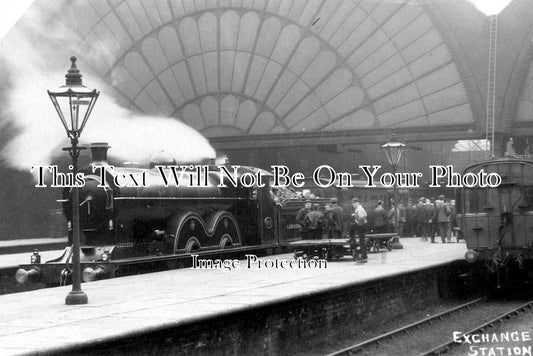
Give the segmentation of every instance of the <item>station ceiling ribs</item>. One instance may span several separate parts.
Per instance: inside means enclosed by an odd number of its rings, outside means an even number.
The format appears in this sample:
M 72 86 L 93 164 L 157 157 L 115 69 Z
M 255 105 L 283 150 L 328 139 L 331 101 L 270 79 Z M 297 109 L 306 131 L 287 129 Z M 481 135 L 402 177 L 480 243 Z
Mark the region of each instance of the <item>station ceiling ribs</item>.
M 61 6 L 42 0 L 36 0 L 31 8 L 40 10 L 62 29 L 72 29 L 75 54 L 113 89 L 118 102 L 134 111 L 180 120 L 199 131 L 217 144 L 232 140 L 266 142 L 289 141 L 301 134 L 303 142 L 309 137 L 349 137 L 362 139 L 395 129 L 408 135 L 425 132 L 431 140 L 452 136 L 482 138 L 485 129 L 489 30 L 489 19 L 466 0 L 441 1 L 339 0 L 215 0 L 161 1 L 111 0 L 64 2 Z M 499 16 L 495 131 L 505 134 L 531 127 L 533 102 L 531 66 L 533 51 L 531 43 L 533 10 L 528 0 L 514 0 Z M 468 128 L 466 134 L 456 133 L 456 127 Z

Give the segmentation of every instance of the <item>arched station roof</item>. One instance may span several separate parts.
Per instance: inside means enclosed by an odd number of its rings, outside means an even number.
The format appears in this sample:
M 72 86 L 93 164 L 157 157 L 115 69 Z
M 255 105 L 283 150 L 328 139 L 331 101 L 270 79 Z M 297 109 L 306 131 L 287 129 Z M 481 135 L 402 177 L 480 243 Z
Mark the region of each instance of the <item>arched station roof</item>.
M 141 112 L 179 119 L 215 140 L 252 137 L 272 138 L 316 136 L 336 138 L 339 133 L 351 132 L 364 136 L 393 128 L 416 134 L 423 131 L 435 138 L 456 137 L 463 131 L 465 136 L 479 137 L 484 129 L 489 20 L 466 1 L 392 0 L 109 0 L 64 2 L 62 7 L 38 0 L 33 5 L 47 10 L 51 21 L 57 21 L 76 34 L 79 61 L 89 66 L 113 87 L 120 102 L 125 106 Z M 502 58 L 505 68 L 499 72 L 498 107 L 500 114 L 514 112 L 519 121 L 532 121 L 529 108 L 533 105 L 533 91 L 528 83 L 522 95 L 522 80 L 511 81 L 521 67 L 524 78 L 530 65 L 523 50 L 525 38 L 531 33 L 531 17 L 522 16 L 527 0 L 515 0 L 499 19 L 500 31 L 506 51 Z M 495 129 L 508 132 L 515 119 L 500 122 Z M 510 30 L 505 22 L 514 24 Z

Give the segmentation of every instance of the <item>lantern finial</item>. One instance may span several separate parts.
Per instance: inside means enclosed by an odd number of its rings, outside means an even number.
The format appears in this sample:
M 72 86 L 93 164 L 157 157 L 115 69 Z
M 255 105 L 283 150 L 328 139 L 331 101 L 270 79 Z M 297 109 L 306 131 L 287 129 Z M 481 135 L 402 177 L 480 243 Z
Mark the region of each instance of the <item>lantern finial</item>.
M 76 62 L 77 58 L 73 55 L 70 59 L 72 63 L 70 68 L 65 76 L 66 78 L 66 86 L 81 86 L 82 84 L 82 76 L 76 66 Z

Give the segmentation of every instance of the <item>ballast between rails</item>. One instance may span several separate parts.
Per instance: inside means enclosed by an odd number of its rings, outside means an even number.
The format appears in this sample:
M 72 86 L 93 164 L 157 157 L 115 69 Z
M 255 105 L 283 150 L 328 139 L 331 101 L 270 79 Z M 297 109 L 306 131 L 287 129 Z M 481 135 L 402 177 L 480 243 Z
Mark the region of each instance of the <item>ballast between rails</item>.
M 453 313 L 462 311 L 462 310 L 470 308 L 488 299 L 486 297 L 482 297 L 448 310 L 435 315 L 407 325 L 391 331 L 379 336 L 340 350 L 330 354 L 327 356 L 340 356 L 345 355 L 349 356 L 364 351 L 364 349 L 383 342 L 388 339 L 393 337 L 398 334 L 406 332 L 411 329 L 418 328 L 425 324 L 430 323 L 435 320 L 440 319 Z

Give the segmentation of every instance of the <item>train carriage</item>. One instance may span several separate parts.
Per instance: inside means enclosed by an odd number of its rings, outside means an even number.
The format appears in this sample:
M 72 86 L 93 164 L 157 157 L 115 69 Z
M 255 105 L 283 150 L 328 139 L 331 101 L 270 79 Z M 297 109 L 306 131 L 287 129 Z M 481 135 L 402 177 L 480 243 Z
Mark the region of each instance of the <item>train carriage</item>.
M 478 186 L 460 188 L 458 199 L 458 222 L 467 244 L 466 261 L 473 263 L 482 263 L 491 272 L 499 274 L 503 271 L 523 270 L 531 280 L 531 260 L 533 256 L 533 161 L 527 159 L 513 158 L 502 158 L 476 164 L 465 169 L 463 176 L 469 173 L 478 174 L 483 171 L 487 173 L 497 173 L 501 178 L 501 183 L 496 187 L 482 187 Z

